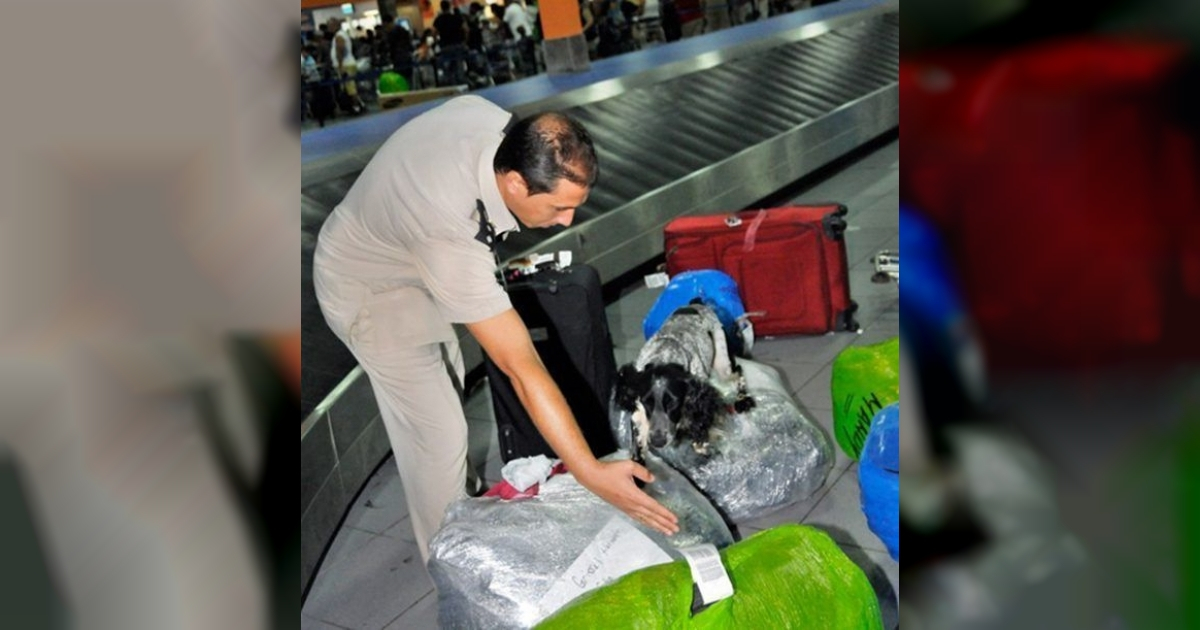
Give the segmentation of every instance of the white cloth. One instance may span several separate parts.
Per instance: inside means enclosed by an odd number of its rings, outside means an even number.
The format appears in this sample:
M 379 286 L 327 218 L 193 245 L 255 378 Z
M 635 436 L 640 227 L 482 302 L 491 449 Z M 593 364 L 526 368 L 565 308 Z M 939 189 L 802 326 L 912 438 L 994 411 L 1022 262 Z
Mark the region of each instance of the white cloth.
M 501 477 L 519 492 L 523 492 L 534 485 L 544 483 L 548 477 L 557 460 L 551 460 L 545 454 L 511 460 L 501 470 Z

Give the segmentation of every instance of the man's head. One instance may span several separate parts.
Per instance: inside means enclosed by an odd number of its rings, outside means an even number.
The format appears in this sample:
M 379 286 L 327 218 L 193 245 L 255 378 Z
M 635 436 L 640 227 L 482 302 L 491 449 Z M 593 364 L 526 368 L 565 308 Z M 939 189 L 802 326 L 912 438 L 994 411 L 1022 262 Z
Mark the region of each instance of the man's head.
M 335 34 L 341 29 L 342 21 L 339 17 L 330 17 L 327 22 L 327 32 L 331 35 Z
M 502 196 L 507 206 L 522 223 L 529 227 L 546 227 L 554 225 L 569 225 L 573 219 L 575 209 L 585 201 L 598 176 L 598 165 L 592 138 L 580 123 L 560 113 L 550 112 L 527 117 L 515 123 L 501 143 L 494 160 L 494 168 Z
M 440 4 L 441 12 L 444 13 L 450 13 L 451 8 L 451 4 L 449 0 L 442 0 Z

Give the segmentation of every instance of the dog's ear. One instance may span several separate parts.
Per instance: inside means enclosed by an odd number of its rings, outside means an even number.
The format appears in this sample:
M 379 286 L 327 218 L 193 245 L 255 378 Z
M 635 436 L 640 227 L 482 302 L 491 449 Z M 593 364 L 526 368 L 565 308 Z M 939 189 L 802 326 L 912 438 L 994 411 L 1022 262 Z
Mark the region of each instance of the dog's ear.
M 750 396 L 747 390 L 747 384 L 742 367 L 739 363 L 734 362 L 733 367 L 733 371 L 737 378 L 738 386 L 737 397 L 733 405 L 735 413 L 745 413 L 753 409 L 756 405 L 754 398 Z
M 631 363 L 623 366 L 619 369 L 614 387 L 613 404 L 622 410 L 629 411 L 636 409 L 636 404 L 644 389 L 644 373 L 636 369 L 635 365 Z
M 727 405 L 717 389 L 707 382 L 689 375 L 687 379 L 688 387 L 682 406 L 682 419 L 686 420 L 677 426 L 675 438 L 677 443 L 682 443 L 684 439 L 699 444 L 708 442 L 711 428 L 727 415 Z

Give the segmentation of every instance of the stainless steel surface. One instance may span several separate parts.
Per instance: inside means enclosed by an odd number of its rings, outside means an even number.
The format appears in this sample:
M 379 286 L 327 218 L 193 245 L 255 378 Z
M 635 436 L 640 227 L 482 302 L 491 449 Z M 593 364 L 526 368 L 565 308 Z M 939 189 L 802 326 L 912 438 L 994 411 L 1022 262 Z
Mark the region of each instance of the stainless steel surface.
M 606 282 L 661 253 L 661 228 L 674 217 L 690 214 L 737 210 L 789 184 L 898 125 L 898 14 L 872 12 L 817 37 L 800 37 L 765 49 L 756 41 L 751 55 L 737 49 L 717 65 L 706 59 L 688 62 L 706 69 L 668 78 L 639 76 L 618 80 L 622 91 L 599 101 L 584 98 L 615 91 L 603 86 L 587 94 L 564 95 L 543 108 L 559 108 L 567 101 L 587 101 L 565 109 L 584 123 L 594 137 L 600 157 L 601 176 L 588 201 L 578 212 L 575 226 L 565 230 L 527 230 L 504 242 L 501 253 L 506 260 L 535 251 L 573 249 L 578 260 L 595 265 Z

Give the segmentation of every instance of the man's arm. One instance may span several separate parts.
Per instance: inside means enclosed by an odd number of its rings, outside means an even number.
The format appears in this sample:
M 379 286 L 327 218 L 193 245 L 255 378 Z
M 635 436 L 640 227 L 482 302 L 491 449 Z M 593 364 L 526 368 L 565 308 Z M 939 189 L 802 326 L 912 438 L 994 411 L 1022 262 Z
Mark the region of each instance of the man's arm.
M 582 485 L 633 518 L 668 535 L 678 532 L 677 519 L 672 513 L 636 486 L 632 476 L 650 483 L 654 479 L 646 468 L 631 461 L 599 462 L 591 452 L 562 394 L 540 360 L 524 325 L 515 310 L 509 309 L 487 320 L 467 325 L 468 329 L 496 364 L 511 380 L 517 395 L 542 435 Z

